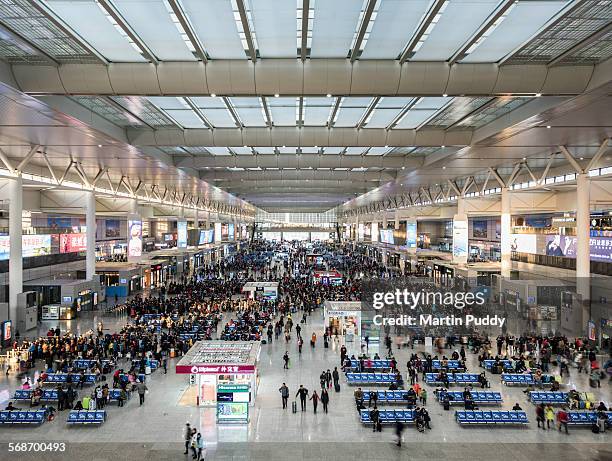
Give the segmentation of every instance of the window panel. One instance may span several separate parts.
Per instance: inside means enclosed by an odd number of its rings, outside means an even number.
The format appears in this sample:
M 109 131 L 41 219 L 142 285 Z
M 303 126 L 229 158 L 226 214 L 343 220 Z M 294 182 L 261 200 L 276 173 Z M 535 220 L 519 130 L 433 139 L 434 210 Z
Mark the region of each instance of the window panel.
M 172 20 L 162 0 L 114 0 L 114 4 L 121 14 L 142 40 L 160 60 L 180 61 L 184 60 L 193 61 L 197 59 L 189 49 Z
M 251 10 L 259 50 L 261 57 L 278 58 L 295 58 L 297 54 L 296 39 L 297 35 L 296 28 L 296 19 L 297 13 L 296 2 L 291 0 L 250 0 Z
M 312 39 L 312 47 L 310 56 L 314 58 L 345 58 L 349 52 L 355 31 L 357 29 L 362 3 L 358 0 L 326 0 L 315 2 L 315 9 Z
M 361 56 L 362 59 L 395 59 L 403 51 L 418 25 L 423 15 L 427 10 L 431 0 L 385 0 L 381 3 L 369 37 Z
M 494 10 L 499 0 L 451 0 L 445 9 L 439 20 L 427 38 L 413 56 L 412 60 L 436 61 L 449 59 L 472 35 Z
M 230 0 L 182 0 L 181 3 L 195 31 L 208 54 L 214 59 L 246 59 L 246 55 L 240 38 Z
M 437 112 L 437 110 L 422 110 L 412 110 L 408 111 L 402 119 L 396 124 L 394 128 L 403 129 L 411 129 L 415 128 L 419 125 L 425 121 Z
M 63 0 L 48 0 L 47 2 L 51 8 L 62 20 L 106 58 L 111 61 L 120 62 L 142 62 L 146 60 L 110 22 L 100 8 L 93 0 L 76 2 Z
M 564 7 L 565 2 L 557 1 L 524 1 L 518 3 L 508 15 L 486 39 L 461 61 L 464 62 L 497 62 L 538 32 L 558 11 Z
M 180 110 L 166 110 L 165 112 L 184 128 L 205 128 L 205 126 L 201 119 L 190 109 L 184 109 Z

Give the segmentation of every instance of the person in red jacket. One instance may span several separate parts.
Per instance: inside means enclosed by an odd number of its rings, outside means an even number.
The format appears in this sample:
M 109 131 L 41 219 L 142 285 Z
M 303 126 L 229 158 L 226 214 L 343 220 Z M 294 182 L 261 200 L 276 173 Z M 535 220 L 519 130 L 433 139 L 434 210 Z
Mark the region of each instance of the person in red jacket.
M 558 428 L 561 433 L 562 427 L 566 428 L 565 429 L 566 434 L 568 434 L 568 418 L 569 420 L 568 414 L 566 410 L 566 407 L 563 407 L 558 411 L 557 416 Z

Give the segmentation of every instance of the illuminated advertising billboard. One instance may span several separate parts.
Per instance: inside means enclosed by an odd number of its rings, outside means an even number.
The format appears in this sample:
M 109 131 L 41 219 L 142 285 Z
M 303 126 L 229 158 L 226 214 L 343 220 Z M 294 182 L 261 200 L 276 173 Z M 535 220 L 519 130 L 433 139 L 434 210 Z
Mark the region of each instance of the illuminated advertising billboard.
M 177 223 L 177 247 L 180 248 L 186 248 L 187 246 L 187 221 L 183 220 L 179 220 Z
M 59 249 L 60 253 L 65 253 L 82 252 L 87 250 L 87 244 L 86 233 L 74 233 L 72 234 L 60 234 L 59 239 L 60 244 Z
M 220 242 L 222 239 L 222 224 L 220 223 L 215 223 L 214 226 L 214 241 L 216 242 Z
M 466 220 L 454 218 L 453 223 L 453 261 L 466 263 L 468 255 L 468 221 Z
M 406 226 L 406 244 L 407 248 L 412 249 L 416 249 L 417 245 L 417 220 L 408 220 Z
M 139 219 L 128 219 L 128 259 L 137 258 L 142 257 L 142 221 Z
M 371 236 L 372 242 L 376 242 L 378 241 L 379 233 L 378 226 L 378 222 L 373 222 L 371 225 Z
M 42 256 L 51 254 L 51 234 L 44 235 L 22 235 L 22 257 L 29 257 Z M 8 260 L 10 253 L 10 236 L 0 236 L 0 260 Z
M 228 224 L 228 240 L 234 240 L 235 232 L 235 227 L 233 223 L 229 223 L 231 224 Z

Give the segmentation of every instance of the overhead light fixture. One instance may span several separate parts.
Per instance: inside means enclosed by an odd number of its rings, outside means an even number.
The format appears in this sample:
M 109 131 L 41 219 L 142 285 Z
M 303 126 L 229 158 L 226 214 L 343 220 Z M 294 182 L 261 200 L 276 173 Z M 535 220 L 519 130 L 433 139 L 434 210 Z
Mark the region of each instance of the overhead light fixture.
M 333 96 L 331 94 L 327 94 L 326 96 L 327 98 L 331 98 Z
M 448 98 L 448 94 L 444 93 L 442 96 L 446 98 L 447 96 Z
M 277 94 L 276 92 L 274 95 L 275 98 L 278 98 L 279 96 L 278 92 Z
M 543 95 L 541 93 L 537 93 L 536 92 L 535 97 L 540 97 Z
M 402 170 L 405 170 L 405 166 L 402 166 Z
M 526 159 L 526 157 L 523 157 L 523 161 L 527 160 Z
M 98 147 L 101 148 L 103 147 L 102 144 L 98 144 Z
M 215 96 L 216 98 L 216 94 L 215 93 L 211 93 L 210 96 L 214 98 Z
M 446 146 L 445 145 L 441 145 L 441 148 L 445 148 Z
M 546 126 L 547 129 L 551 129 L 552 127 L 549 125 Z
M 446 166 L 443 166 L 442 169 L 445 170 L 446 168 Z
M 584 157 L 581 157 L 578 159 L 583 160 L 584 160 Z

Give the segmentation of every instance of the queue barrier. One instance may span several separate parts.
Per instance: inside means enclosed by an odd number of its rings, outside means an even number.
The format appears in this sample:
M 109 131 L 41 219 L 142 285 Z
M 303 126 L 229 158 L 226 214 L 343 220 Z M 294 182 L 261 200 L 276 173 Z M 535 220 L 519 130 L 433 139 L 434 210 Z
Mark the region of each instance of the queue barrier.
M 488 391 L 470 391 L 472 401 L 476 404 L 501 404 L 503 401 L 501 393 Z M 464 404 L 465 402 L 463 392 L 459 391 L 447 391 L 445 392 L 436 392 L 435 394 L 437 399 L 442 403 L 444 400 L 444 395 L 448 395 L 449 404 Z
M 457 384 L 461 385 L 466 384 L 479 384 L 479 375 L 470 373 L 452 373 L 447 375 L 447 377 L 449 384 Z M 439 385 L 444 383 L 439 380 L 439 376 L 438 373 L 426 373 L 425 378 L 425 382 L 428 384 Z
M 0 412 L 0 424 L 42 424 L 46 419 L 46 410 L 4 410 Z
M 408 390 L 393 390 L 395 391 L 387 390 L 364 390 L 363 393 L 363 399 L 365 402 L 369 402 L 372 394 L 376 393 L 378 403 L 396 403 L 400 402 L 405 404 L 407 401 Z
M 597 422 L 597 412 L 593 411 L 568 411 L 568 425 L 581 426 L 591 426 Z M 612 410 L 607 412 L 603 412 L 606 414 L 608 426 L 612 426 Z
M 389 384 L 397 382 L 396 374 L 392 373 L 366 373 L 346 372 L 347 384 Z
M 566 404 L 568 397 L 568 393 L 564 392 L 556 391 L 529 391 L 529 400 L 536 404 Z
M 446 366 L 443 366 L 442 360 L 433 360 L 432 363 L 432 369 L 435 370 L 465 370 L 465 366 L 461 364 L 459 360 L 447 360 L 447 362 Z
M 507 359 L 503 359 L 498 361 L 502 366 L 504 370 L 508 370 L 509 371 L 514 370 L 514 365 L 512 361 L 512 360 Z M 486 370 L 490 371 L 495 364 L 497 360 L 488 359 L 483 361 L 483 366 Z
M 388 424 L 395 423 L 398 421 L 405 423 L 414 423 L 416 418 L 414 409 L 393 409 L 391 410 L 379 410 L 379 421 L 383 424 Z M 360 412 L 360 419 L 363 424 L 372 424 L 373 422 L 370 415 L 371 409 L 362 409 Z
M 381 359 L 380 360 L 376 359 L 376 360 L 367 359 L 363 361 L 364 365 L 364 369 L 391 369 L 391 360 Z M 351 360 L 351 369 L 359 369 L 360 365 L 360 360 Z M 370 366 L 367 365 L 370 364 Z
M 67 419 L 67 423 L 72 424 L 102 424 L 106 419 L 106 410 L 71 410 L 69 414 Z
M 528 424 L 528 419 L 525 411 L 492 411 L 482 410 L 456 410 L 455 417 L 458 424 L 476 424 L 499 425 L 521 425 Z
M 44 382 L 46 384 L 76 384 L 80 382 L 80 374 L 71 373 L 57 373 L 53 374 L 48 374 Z M 94 384 L 96 381 L 96 374 L 85 374 L 85 384 Z

